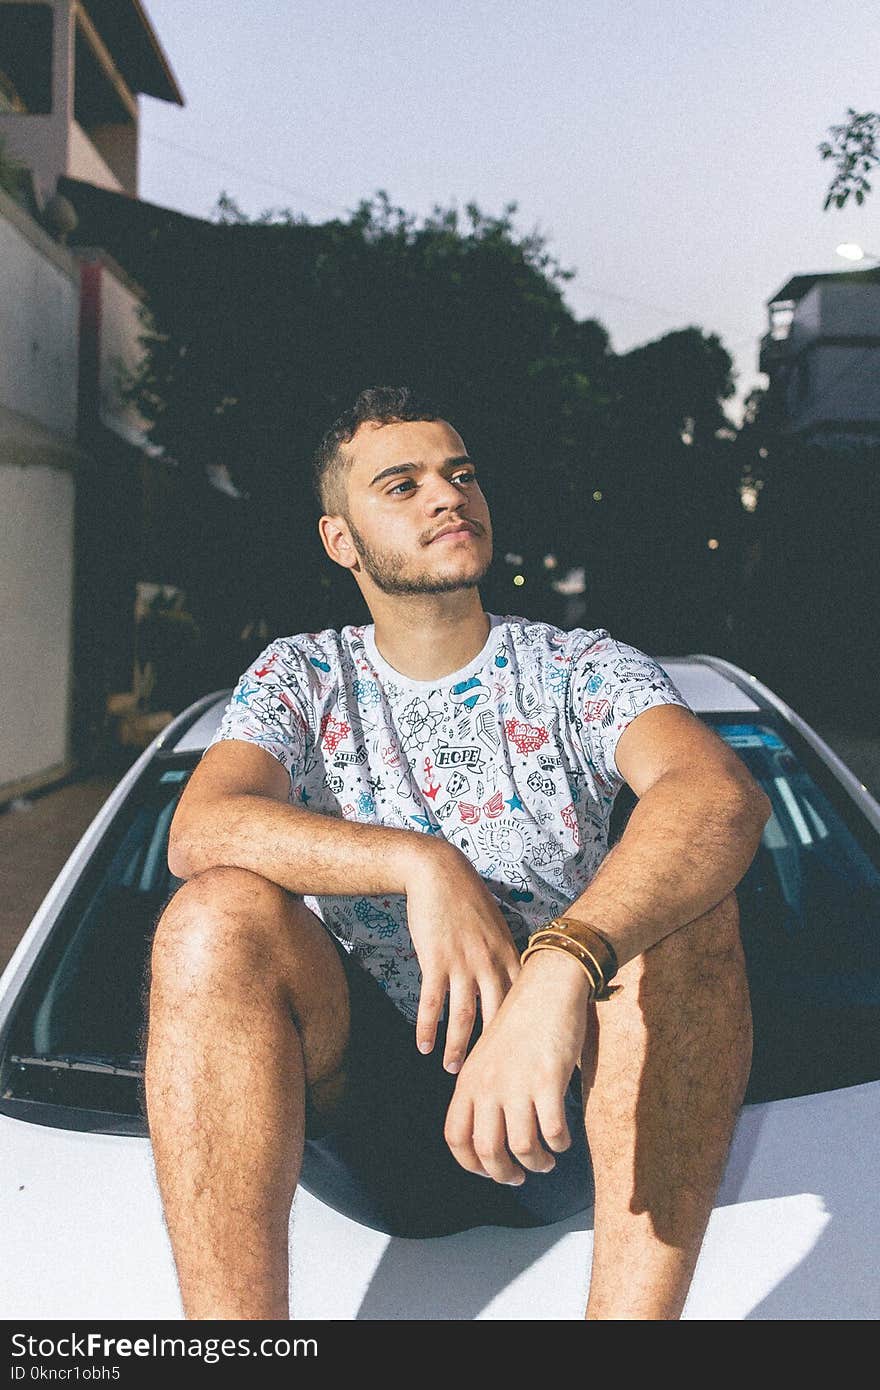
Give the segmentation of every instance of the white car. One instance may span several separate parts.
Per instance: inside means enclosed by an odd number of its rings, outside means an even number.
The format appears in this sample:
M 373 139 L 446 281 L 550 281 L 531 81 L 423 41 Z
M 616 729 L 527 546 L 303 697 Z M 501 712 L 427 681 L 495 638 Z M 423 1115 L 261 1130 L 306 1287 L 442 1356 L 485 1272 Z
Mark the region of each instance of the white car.
M 880 1316 L 880 1190 L 880 806 L 814 730 L 753 677 L 719 658 L 699 655 L 660 661 L 690 704 L 741 756 L 774 805 L 756 857 L 737 890 L 755 1015 L 755 1054 L 749 1088 L 684 1314 L 689 1319 L 868 1319 Z M 182 1312 L 141 1103 L 143 979 L 156 914 L 174 886 L 166 862 L 167 831 L 182 787 L 216 728 L 230 694 L 224 690 L 200 700 L 165 729 L 123 778 L 71 855 L 0 979 L 0 1306 L 6 1319 L 176 1319 Z M 551 1227 L 528 1230 L 484 1228 L 430 1240 L 394 1239 L 357 1224 L 299 1190 L 291 1219 L 291 1315 L 305 1319 L 581 1319 L 592 1251 L 592 1211 Z M 624 787 L 614 807 L 613 842 L 635 800 Z

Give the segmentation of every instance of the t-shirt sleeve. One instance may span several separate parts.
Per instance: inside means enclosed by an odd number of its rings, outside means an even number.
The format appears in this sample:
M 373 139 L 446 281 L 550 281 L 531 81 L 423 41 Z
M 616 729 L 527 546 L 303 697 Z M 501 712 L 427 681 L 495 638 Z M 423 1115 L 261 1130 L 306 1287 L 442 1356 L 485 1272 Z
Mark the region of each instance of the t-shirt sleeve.
M 608 792 L 615 794 L 626 783 L 616 765 L 615 752 L 621 733 L 639 714 L 651 707 L 668 704 L 691 708 L 664 669 L 651 657 L 631 645 L 616 640 L 603 630 L 573 660 L 570 687 L 571 714 L 588 765 Z
M 299 784 L 304 768 L 309 746 L 308 693 L 299 658 L 288 642 L 275 640 L 266 647 L 242 675 L 223 714 L 220 725 L 208 746 L 230 738 L 245 741 L 265 749 L 285 767 L 291 777 L 291 791 Z

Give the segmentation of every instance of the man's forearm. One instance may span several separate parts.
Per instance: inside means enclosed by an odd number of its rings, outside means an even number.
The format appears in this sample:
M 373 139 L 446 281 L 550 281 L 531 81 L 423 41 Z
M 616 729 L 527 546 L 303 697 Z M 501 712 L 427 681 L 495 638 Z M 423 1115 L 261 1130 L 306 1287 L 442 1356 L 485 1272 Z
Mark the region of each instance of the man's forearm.
M 757 793 L 753 796 L 719 784 L 717 778 L 695 783 L 693 775 L 668 773 L 652 785 L 635 806 L 622 837 L 604 859 L 591 883 L 564 914 L 594 926 L 613 943 L 621 965 L 650 948 L 665 936 L 713 908 L 737 886 L 752 861 L 769 813 L 769 803 Z
M 295 893 L 319 895 L 406 893 L 406 881 L 418 856 L 428 851 L 427 838 L 417 831 L 363 825 L 302 809 L 259 795 L 225 796 L 199 808 L 199 815 L 170 834 L 169 866 L 175 877 L 188 878 L 215 866 L 232 866 L 253 871 Z M 457 855 L 454 845 L 445 848 Z

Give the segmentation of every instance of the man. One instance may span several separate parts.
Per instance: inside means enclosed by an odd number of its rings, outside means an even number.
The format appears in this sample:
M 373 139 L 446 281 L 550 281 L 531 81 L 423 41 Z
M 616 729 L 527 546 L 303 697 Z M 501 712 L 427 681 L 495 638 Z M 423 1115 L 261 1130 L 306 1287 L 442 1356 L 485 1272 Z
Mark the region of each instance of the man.
M 751 1065 L 751 1025 L 734 889 L 753 858 L 770 805 L 740 760 L 693 714 L 659 665 L 602 630 L 564 632 L 548 624 L 485 613 L 477 589 L 490 564 L 493 530 L 476 463 L 451 425 L 399 388 L 366 390 L 326 435 L 316 459 L 321 539 L 330 558 L 353 573 L 374 623 L 273 641 L 240 680 L 216 738 L 191 778 L 172 824 L 168 865 L 184 882 L 163 913 L 153 945 L 146 1092 L 157 1174 L 188 1318 L 288 1318 L 288 1219 L 297 1181 L 344 1212 L 388 1232 L 424 1236 L 481 1224 L 544 1225 L 595 1203 L 595 1244 L 587 1318 L 664 1319 L 680 1317 Z M 620 841 L 607 853 L 609 810 L 624 780 L 639 798 Z

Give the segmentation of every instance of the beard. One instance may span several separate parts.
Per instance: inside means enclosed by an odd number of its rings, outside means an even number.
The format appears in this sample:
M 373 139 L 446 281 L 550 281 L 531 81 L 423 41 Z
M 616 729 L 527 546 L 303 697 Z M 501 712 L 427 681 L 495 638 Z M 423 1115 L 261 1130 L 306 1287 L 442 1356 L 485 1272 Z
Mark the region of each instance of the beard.
M 378 552 L 365 541 L 351 520 L 347 519 L 348 527 L 365 572 L 381 592 L 392 595 L 419 595 L 444 593 L 478 587 L 491 565 L 491 557 L 481 566 L 478 573 L 463 577 L 455 576 L 439 577 L 428 572 L 407 573 L 408 557 L 395 551 Z

